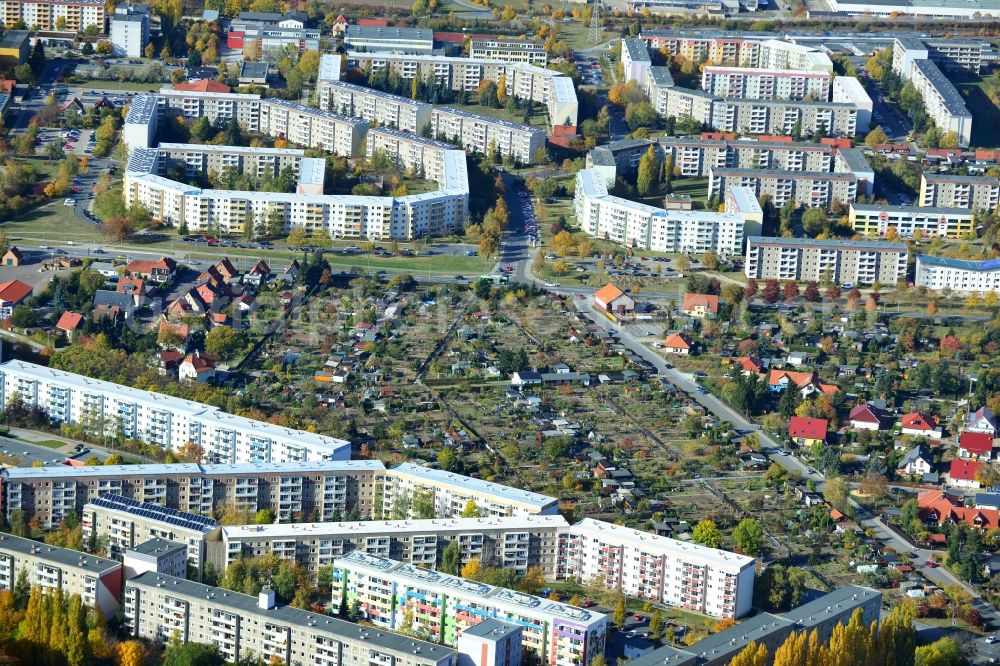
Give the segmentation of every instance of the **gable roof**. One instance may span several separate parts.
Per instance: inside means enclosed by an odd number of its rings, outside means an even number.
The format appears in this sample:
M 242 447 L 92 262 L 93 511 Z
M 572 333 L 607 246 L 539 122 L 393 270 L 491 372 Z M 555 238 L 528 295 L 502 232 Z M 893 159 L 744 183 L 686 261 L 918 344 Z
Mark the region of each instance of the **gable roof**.
M 215 364 L 211 359 L 196 352 L 185 357 L 182 363 L 191 365 L 196 372 L 204 372 L 215 368 Z
M 135 260 L 126 265 L 124 270 L 129 273 L 150 274 L 154 270 L 165 270 L 169 272 L 174 270 L 176 266 L 176 262 L 170 257 L 162 257 L 157 260 Z
M 189 331 L 188 324 L 179 322 L 177 323 L 173 323 L 166 321 L 160 321 L 159 327 L 158 331 L 169 330 L 179 337 L 182 341 L 187 339 Z
M 738 357 L 736 361 L 740 366 L 743 372 L 753 372 L 760 373 L 763 367 L 761 361 L 750 356 Z
M 698 307 L 703 307 L 709 312 L 714 313 L 718 313 L 719 301 L 719 297 L 716 295 L 692 293 L 685 293 L 683 297 L 682 306 L 682 311 L 686 312 L 694 309 Z
M 983 406 L 970 415 L 966 423 L 973 424 L 984 419 L 989 422 L 992 426 L 996 427 L 1000 423 L 993 412 L 988 407 Z
M 875 423 L 881 426 L 886 417 L 884 412 L 870 403 L 862 403 L 851 409 L 849 419 L 851 421 L 857 421 L 865 423 Z
M 217 272 L 225 277 L 232 277 L 238 274 L 237 270 L 228 258 L 229 257 L 225 257 L 214 266 Z
M 797 437 L 809 439 L 825 440 L 829 424 L 827 419 L 794 416 L 789 419 L 788 433 L 790 437 Z
M 1000 511 L 993 509 L 972 508 L 966 507 L 953 497 L 942 491 L 926 491 L 919 494 L 917 500 L 918 508 L 923 516 L 933 511 L 938 524 L 941 525 L 949 521 L 954 522 L 964 522 L 970 526 L 988 529 L 994 529 L 1000 527 Z
M 593 298 L 605 304 L 610 303 L 624 294 L 623 291 L 614 285 L 609 283 L 595 292 Z
M 261 259 L 250 269 L 249 274 L 266 276 L 271 274 L 271 270 L 269 266 L 265 260 Z
M 923 459 L 929 464 L 931 463 L 931 459 L 922 446 L 914 446 L 901 458 L 897 466 L 897 469 L 902 469 L 919 459 Z
M 19 260 L 23 259 L 23 253 L 15 246 L 11 245 L 8 249 L 6 253 L 3 254 L 3 257 L 10 255 L 14 257 Z
M 964 432 L 960 434 L 959 443 L 960 448 L 972 453 L 979 455 L 991 453 L 993 446 L 992 436 L 987 433 Z
M 787 377 L 789 383 L 794 383 L 797 388 L 803 388 L 811 384 L 815 381 L 816 377 L 814 372 L 804 372 L 784 370 L 771 370 L 769 374 L 768 383 L 771 386 L 778 386 L 782 383 L 782 379 Z
M 6 282 L 0 283 L 0 303 L 10 303 L 16 305 L 32 294 L 32 287 L 25 283 L 15 279 Z
M 173 90 L 200 92 L 227 93 L 231 93 L 231 87 L 213 79 L 201 79 L 190 83 L 177 83 L 173 85 Z
M 692 341 L 683 333 L 674 333 L 666 338 L 664 342 L 664 347 L 672 349 L 690 349 L 692 346 Z
M 902 428 L 918 430 L 932 431 L 935 430 L 934 421 L 929 417 L 920 412 L 912 412 L 904 415 L 901 419 L 900 424 Z
M 143 279 L 139 278 L 121 277 L 116 286 L 116 291 L 119 293 L 124 293 L 132 295 L 143 295 L 145 284 Z
M 57 329 L 69 332 L 77 330 L 82 325 L 84 318 L 82 314 L 69 311 L 65 311 L 60 317 L 56 325 Z
M 949 473 L 952 480 L 975 480 L 978 471 L 983 463 L 976 461 L 955 459 L 951 461 Z

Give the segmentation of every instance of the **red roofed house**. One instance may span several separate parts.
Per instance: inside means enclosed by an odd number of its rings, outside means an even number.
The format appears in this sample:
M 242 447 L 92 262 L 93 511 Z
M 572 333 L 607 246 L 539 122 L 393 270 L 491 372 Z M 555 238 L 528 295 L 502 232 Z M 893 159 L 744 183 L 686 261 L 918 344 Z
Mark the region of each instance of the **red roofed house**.
M 18 280 L 12 280 L 6 282 L 0 283 L 0 321 L 9 318 L 13 309 L 25 300 L 32 295 L 32 286 Z
M 941 429 L 937 427 L 933 419 L 919 412 L 912 412 L 903 416 L 900 421 L 901 433 L 905 435 L 917 436 L 921 436 L 933 439 L 941 439 L 942 435 Z
M 61 331 L 66 335 L 67 339 L 72 340 L 75 333 L 83 324 L 84 318 L 81 314 L 65 310 L 56 324 L 56 329 Z
M 995 529 L 1000 527 L 1000 512 L 994 509 L 972 508 L 964 506 L 956 499 L 941 491 L 927 491 L 919 494 L 917 500 L 918 509 L 922 520 L 941 526 L 950 523 L 964 522 L 971 527 L 977 527 L 981 529 Z
M 850 424 L 852 429 L 877 431 L 886 427 L 891 422 L 887 414 L 882 410 L 869 403 L 862 403 L 852 408 L 850 415 Z
M 992 436 L 985 433 L 964 432 L 959 435 L 959 457 L 965 459 L 970 459 L 988 461 L 992 459 L 993 441 Z
M 621 315 L 635 312 L 635 301 L 620 289 L 611 284 L 607 284 L 593 294 L 594 304 L 597 309 L 604 312 Z
M 186 348 L 189 332 L 189 328 L 188 324 L 182 323 L 174 323 L 167 321 L 160 321 L 158 332 L 158 336 L 163 333 L 163 342 L 160 347 L 168 348 L 175 347 Z
M 185 355 L 180 351 L 175 349 L 167 349 L 157 352 L 158 372 L 161 376 L 169 376 L 176 379 L 178 367 Z
M 976 478 L 977 474 L 983 463 L 976 461 L 955 459 L 950 462 L 949 476 L 950 484 L 957 487 L 968 488 L 980 488 L 981 484 Z
M 675 333 L 668 336 L 663 343 L 665 352 L 684 355 L 689 355 L 693 347 L 693 342 L 683 333 Z
M 806 417 L 794 416 L 789 419 L 788 436 L 794 442 L 802 446 L 812 446 L 815 444 L 824 444 L 826 440 L 829 423 L 827 419 L 812 418 Z
M 341 36 L 346 30 L 348 23 L 345 17 L 342 14 L 337 16 L 332 26 L 332 33 L 336 36 Z
M 207 382 L 215 376 L 215 365 L 213 361 L 197 352 L 189 355 L 180 363 L 178 371 L 179 380 L 183 381 L 188 380 L 192 380 L 202 382 Z
M 737 358 L 736 362 L 740 367 L 743 375 L 760 375 L 764 366 L 761 361 L 752 357 L 746 356 Z
M 682 312 L 687 315 L 694 317 L 703 318 L 709 315 L 717 315 L 719 307 L 719 297 L 715 295 L 690 293 L 685 293 L 683 297 L 682 306 Z
M 784 390 L 786 386 L 793 385 L 797 388 L 804 397 L 811 395 L 818 392 L 827 392 L 814 372 L 805 372 L 785 370 L 771 370 L 768 377 L 768 384 L 771 391 L 778 392 Z M 836 387 L 833 387 L 835 393 Z
M 172 278 L 176 270 L 176 263 L 171 257 L 162 257 L 156 261 L 148 260 L 140 260 L 132 261 L 124 267 L 124 273 L 144 278 L 154 282 L 161 283 L 166 282 Z
M 262 258 L 246 273 L 242 276 L 242 283 L 251 284 L 255 286 L 260 286 L 260 284 L 268 280 L 272 273 L 270 267 Z
M 136 306 L 140 307 L 149 304 L 151 288 L 147 287 L 144 280 L 138 278 L 126 277 L 121 277 L 116 286 L 116 292 L 126 294 L 132 296 Z
M 222 93 L 231 93 L 231 87 L 213 79 L 202 79 L 188 83 L 177 83 L 173 85 L 173 90 L 195 92 Z

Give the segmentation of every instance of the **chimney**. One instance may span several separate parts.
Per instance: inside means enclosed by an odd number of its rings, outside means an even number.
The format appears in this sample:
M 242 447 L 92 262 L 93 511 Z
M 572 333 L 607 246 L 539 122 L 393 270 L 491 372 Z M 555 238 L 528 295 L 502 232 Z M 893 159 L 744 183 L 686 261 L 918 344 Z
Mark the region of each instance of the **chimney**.
M 263 587 L 258 596 L 258 605 L 261 610 L 272 610 L 275 606 L 275 594 L 274 590 L 268 587 Z

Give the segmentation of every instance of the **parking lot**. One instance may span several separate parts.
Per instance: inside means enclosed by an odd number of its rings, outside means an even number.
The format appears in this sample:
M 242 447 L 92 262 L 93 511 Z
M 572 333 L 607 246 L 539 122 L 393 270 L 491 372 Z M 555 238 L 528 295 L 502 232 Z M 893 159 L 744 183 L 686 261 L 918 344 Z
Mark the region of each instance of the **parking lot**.
M 578 56 L 575 65 L 581 76 L 582 83 L 586 85 L 603 86 L 605 82 L 604 74 L 601 66 L 596 57 Z M 608 56 L 603 57 L 608 58 Z

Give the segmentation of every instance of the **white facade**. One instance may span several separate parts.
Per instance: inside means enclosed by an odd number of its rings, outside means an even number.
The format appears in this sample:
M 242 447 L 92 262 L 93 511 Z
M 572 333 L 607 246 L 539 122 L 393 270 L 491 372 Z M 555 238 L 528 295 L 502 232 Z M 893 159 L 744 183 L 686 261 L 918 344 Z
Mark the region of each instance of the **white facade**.
M 320 101 L 320 108 L 346 116 L 362 119 L 374 126 L 386 126 L 418 134 L 430 120 L 432 108 L 429 104 L 340 81 L 323 81 L 319 85 Z
M 520 164 L 530 164 L 534 159 L 535 151 L 545 146 L 546 136 L 542 130 L 491 117 L 476 114 L 450 107 L 438 107 L 433 109 L 431 117 L 432 133 L 436 137 L 451 141 L 457 141 L 468 151 L 483 154 L 492 149 L 497 150 L 502 157 L 510 157 Z
M 845 76 L 838 76 L 833 79 L 832 86 L 832 102 L 852 104 L 857 108 L 856 127 L 857 132 L 866 132 L 870 130 L 873 107 L 873 101 L 857 78 Z
M 564 567 L 562 577 L 596 582 L 607 589 L 617 589 L 629 595 L 692 610 L 716 617 L 740 617 L 751 610 L 752 602 L 755 558 L 680 541 L 592 519 L 585 519 L 569 529 L 562 547 L 565 556 L 560 558 Z
M 701 86 L 702 90 L 721 97 L 739 99 L 767 99 L 798 100 L 807 99 L 825 101 L 829 99 L 831 73 L 821 71 L 776 70 L 714 66 L 707 66 L 703 69 Z
M 763 69 L 818 71 L 833 72 L 833 62 L 827 54 L 817 49 L 807 46 L 775 39 L 771 39 L 761 42 L 756 48 L 756 61 L 753 66 Z
M 645 40 L 638 39 L 622 39 L 620 58 L 626 80 L 635 81 L 642 87 L 645 83 L 647 73 L 652 64 Z
M 923 255 L 918 255 L 916 259 L 915 285 L 938 291 L 947 289 L 960 294 L 984 294 L 988 292 L 1000 293 L 1000 261 L 994 260 L 976 262 Z
M 149 9 L 143 5 L 124 4 L 116 7 L 111 19 L 111 29 L 110 33 L 113 55 L 134 58 L 144 57 L 144 50 L 149 41 Z
M 964 99 L 957 89 L 935 63 L 926 59 L 913 61 L 910 80 L 923 98 L 926 111 L 944 135 L 952 131 L 957 135 L 959 147 L 966 147 L 970 145 L 973 118 L 965 104 Z
M 741 254 L 747 219 L 743 212 L 724 212 L 667 210 L 609 195 L 605 177 L 597 170 L 585 169 L 578 172 L 576 179 L 575 200 L 576 217 L 583 230 L 590 235 L 632 247 L 667 252 L 701 253 L 713 250 L 721 255 Z M 753 217 L 758 211 L 745 211 Z
M 155 144 L 155 139 L 158 123 L 158 107 L 157 96 L 150 94 L 140 94 L 133 98 L 124 122 L 122 130 L 122 139 L 130 150 L 137 148 L 147 148 Z
M 54 423 L 82 425 L 92 432 L 103 432 L 145 442 L 175 451 L 193 441 L 204 449 L 206 462 L 285 462 L 347 459 L 350 455 L 350 443 L 336 438 L 278 426 L 226 413 L 214 407 L 153 392 L 145 391 L 20 361 L 10 361 L 0 365 L 2 384 L 0 403 L 6 405 L 16 394 L 27 404 L 42 408 Z

